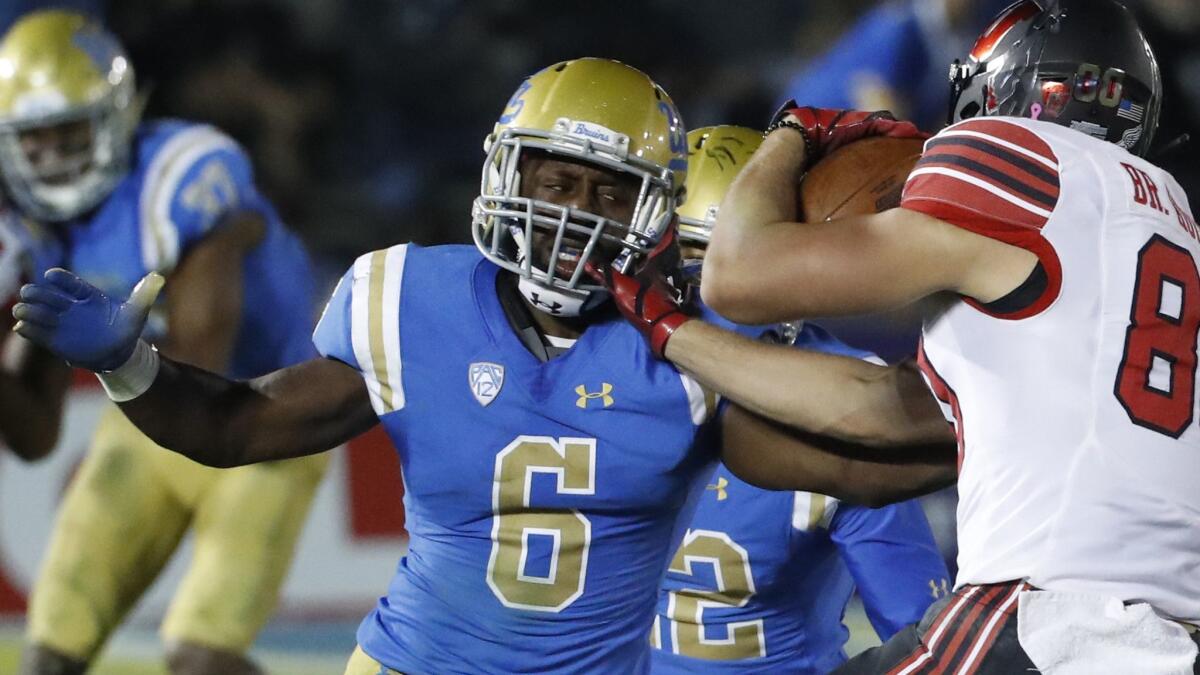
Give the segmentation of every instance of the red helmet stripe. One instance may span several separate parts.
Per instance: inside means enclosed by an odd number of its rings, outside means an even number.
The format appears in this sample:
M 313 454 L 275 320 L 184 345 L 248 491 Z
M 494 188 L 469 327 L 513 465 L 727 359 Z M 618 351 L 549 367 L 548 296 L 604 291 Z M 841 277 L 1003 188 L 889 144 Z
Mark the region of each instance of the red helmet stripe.
M 1017 24 L 1022 21 L 1030 18 L 1042 11 L 1038 4 L 1032 0 L 1026 0 L 1019 4 L 1015 5 L 996 19 L 993 23 L 980 37 L 975 44 L 970 54 L 971 58 L 978 62 L 986 60 L 1003 37 Z

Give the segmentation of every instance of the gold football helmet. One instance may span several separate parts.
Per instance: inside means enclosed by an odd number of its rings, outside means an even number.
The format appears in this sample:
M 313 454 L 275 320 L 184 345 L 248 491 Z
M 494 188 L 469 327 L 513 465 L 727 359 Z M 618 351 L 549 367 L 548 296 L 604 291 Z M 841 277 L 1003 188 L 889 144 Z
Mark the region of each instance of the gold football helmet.
M 16 22 L 0 40 L 0 179 L 7 194 L 25 214 L 39 220 L 64 221 L 85 213 L 103 200 L 127 171 L 132 139 L 142 107 L 136 94 L 133 70 L 120 43 L 97 23 L 76 12 L 51 10 L 29 13 Z
M 560 316 L 578 315 L 604 299 L 603 289 L 585 275 L 584 268 L 600 241 L 622 244 L 624 250 L 613 264 L 623 266 L 636 255 L 650 252 L 670 225 L 677 203 L 681 200 L 687 167 L 685 131 L 676 107 L 666 92 L 641 71 L 611 59 L 585 58 L 557 63 L 528 77 L 513 94 L 484 145 L 487 154 L 483 167 L 480 194 L 473 205 L 473 239 L 484 256 L 501 267 L 519 274 L 521 292 L 538 308 Z M 528 150 L 583 163 L 638 180 L 640 188 L 630 222 L 618 222 L 584 210 L 520 196 L 521 158 Z M 536 264 L 530 251 L 535 232 L 553 234 L 554 242 L 547 270 Z M 559 273 L 554 262 L 561 254 L 577 260 L 569 279 Z
M 679 235 L 682 243 L 692 243 L 703 246 L 709 242 L 718 208 L 734 179 L 762 142 L 762 132 L 741 126 L 721 125 L 695 129 L 688 133 L 687 138 L 689 168 L 686 182 L 687 202 L 677 209 L 679 220 Z

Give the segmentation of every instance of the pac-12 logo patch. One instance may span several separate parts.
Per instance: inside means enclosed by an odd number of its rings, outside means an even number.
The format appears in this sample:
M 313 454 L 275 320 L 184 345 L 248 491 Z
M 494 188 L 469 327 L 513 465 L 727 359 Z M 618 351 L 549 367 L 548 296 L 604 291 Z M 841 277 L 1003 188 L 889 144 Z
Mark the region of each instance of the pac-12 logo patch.
M 499 364 L 488 362 L 476 362 L 469 365 L 469 382 L 473 395 L 480 404 L 486 407 L 496 398 L 502 387 L 504 380 L 504 367 Z

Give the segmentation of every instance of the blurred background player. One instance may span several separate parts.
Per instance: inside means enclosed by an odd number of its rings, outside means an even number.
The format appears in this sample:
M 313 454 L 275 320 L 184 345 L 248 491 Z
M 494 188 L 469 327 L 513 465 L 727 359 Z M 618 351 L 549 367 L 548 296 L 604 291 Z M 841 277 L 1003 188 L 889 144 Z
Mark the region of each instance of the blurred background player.
M 889 110 L 902 119 L 912 120 L 921 129 L 935 130 L 944 125 L 946 118 L 945 83 L 946 65 L 966 51 L 990 18 L 1011 0 L 889 0 L 872 6 L 824 52 L 805 63 L 784 88 L 782 99 L 802 100 L 815 107 L 862 110 Z
M 651 640 L 654 647 L 653 673 L 756 672 L 822 674 L 842 664 L 848 631 L 841 621 L 855 588 L 880 639 L 885 641 L 906 625 L 918 621 L 932 602 L 949 591 L 949 577 L 919 504 L 914 500 L 873 509 L 808 492 L 769 491 L 750 485 L 718 463 L 665 578 Z M 688 135 L 687 202 L 677 210 L 685 270 L 693 271 L 690 281 L 698 287 L 704 254 L 721 201 L 730 183 L 762 141 L 761 131 L 726 125 L 692 130 Z M 760 338 L 805 349 L 871 359 L 877 358 L 844 345 L 812 322 L 796 322 L 766 331 Z M 720 443 L 719 421 L 711 422 L 701 433 L 701 443 Z M 748 329 L 753 337 L 762 329 Z
M 56 259 L 110 292 L 124 294 L 149 270 L 168 275 L 164 302 L 158 306 L 146 332 L 180 359 L 237 376 L 251 376 L 304 359 L 313 352 L 307 337 L 314 312 L 314 289 L 307 255 L 254 186 L 251 165 L 236 144 L 213 127 L 171 120 L 139 123 L 142 102 L 135 88 L 133 68 L 115 37 L 82 15 L 61 10 L 30 13 L 11 27 L 0 43 L 0 184 L 25 224 L 43 229 L 37 241 L 46 259 Z M 242 656 L 271 612 L 325 461 L 322 457 L 219 473 L 157 448 L 112 406 L 104 415 L 89 452 L 68 489 L 30 601 L 22 675 L 83 672 L 119 622 L 161 570 L 189 528 L 196 538 L 190 568 L 161 626 L 172 673 L 255 673 L 259 670 Z
M 69 373 L 60 360 L 44 349 L 10 332 L 12 323 L 10 311 L 6 311 L 6 316 L 0 316 L 0 402 L 0 442 L 21 459 L 31 461 L 41 459 L 52 450 L 58 437 L 64 394 L 69 381 Z M 34 277 L 33 271 L 57 261 L 34 259 L 35 254 L 45 250 L 30 239 L 36 236 L 36 231 L 30 229 L 0 199 L 0 305 L 9 310 L 16 301 L 18 287 Z
M 711 414 L 711 397 L 655 354 L 618 314 L 584 270 L 635 254 L 663 253 L 674 241 L 674 209 L 686 172 L 686 136 L 669 96 L 643 73 L 613 60 L 579 59 L 556 64 L 527 78 L 512 96 L 489 137 L 473 225 L 476 247 L 398 245 L 361 256 L 336 288 L 313 337 L 323 357 L 239 383 L 162 357 L 139 336 L 152 296 L 150 274 L 116 310 L 101 291 L 63 269 L 50 270 L 41 282 L 22 287 L 16 330 L 94 372 L 139 427 L 169 448 L 214 466 L 233 466 L 323 451 L 381 422 L 401 453 L 411 540 L 387 594 L 363 622 L 346 672 L 354 675 L 396 671 L 647 672 L 650 662 L 649 632 L 661 578 L 716 457 L 695 447 L 695 432 Z M 886 493 L 919 489 L 909 482 L 944 477 L 945 461 L 930 467 L 861 466 L 780 435 L 774 444 L 723 442 L 721 452 L 769 469 L 781 455 L 795 462 L 772 473 L 791 487 L 837 494 L 852 473 L 856 484 Z M 944 425 L 938 417 L 933 444 L 945 459 Z M 900 429 L 908 437 L 929 431 Z
M 800 108 L 783 111 L 755 157 L 727 194 L 707 258 L 704 293 L 716 310 L 746 322 L 895 307 L 938 292 L 944 301 L 926 320 L 918 363 L 957 434 L 959 449 L 959 571 L 954 594 L 931 608 L 919 625 L 851 661 L 840 672 L 1018 672 L 1023 671 L 1180 673 L 1196 669 L 1200 597 L 1200 551 L 1195 544 L 1200 533 L 1200 432 L 1196 428 L 1197 333 L 1200 329 L 1200 234 L 1182 189 L 1170 174 L 1147 161 L 1157 128 L 1162 91 L 1157 59 L 1130 12 L 1114 0 L 1022 1 L 1006 9 L 985 30 L 966 59 L 951 70 L 953 124 L 929 140 L 896 210 L 820 223 L 795 223 L 796 176 L 842 142 L 896 126 L 881 114 Z M 720 384 L 748 369 L 744 363 L 704 362 L 703 332 L 718 340 L 702 323 L 675 332 L 673 358 Z M 877 398 L 875 406 L 899 408 L 897 402 Z M 792 410 L 803 416 L 802 395 Z

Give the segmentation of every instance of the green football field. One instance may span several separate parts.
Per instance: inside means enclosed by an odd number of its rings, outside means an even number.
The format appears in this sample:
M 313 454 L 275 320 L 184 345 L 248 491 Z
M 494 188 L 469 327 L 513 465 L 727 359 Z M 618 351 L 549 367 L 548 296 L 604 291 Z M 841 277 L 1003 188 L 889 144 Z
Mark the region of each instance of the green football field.
M 89 675 L 169 675 L 161 657 L 161 648 L 152 629 L 125 628 L 121 631 Z M 319 651 L 306 650 L 254 649 L 254 658 L 273 675 L 341 675 L 350 650 L 338 647 Z M 0 674 L 16 673 L 20 650 L 20 627 L 12 624 L 0 624 Z M 340 639 L 344 640 L 348 629 L 352 649 L 353 632 L 343 623 L 329 629 L 336 630 Z M 313 629 L 307 626 L 303 632 L 308 633 Z M 272 629 L 277 636 L 281 629 Z
M 121 659 L 110 659 L 103 660 L 99 666 L 91 671 L 95 675 L 167 675 L 167 671 L 162 666 Z M 19 642 L 11 636 L 0 637 L 0 673 L 15 673 L 17 668 L 19 652 Z

